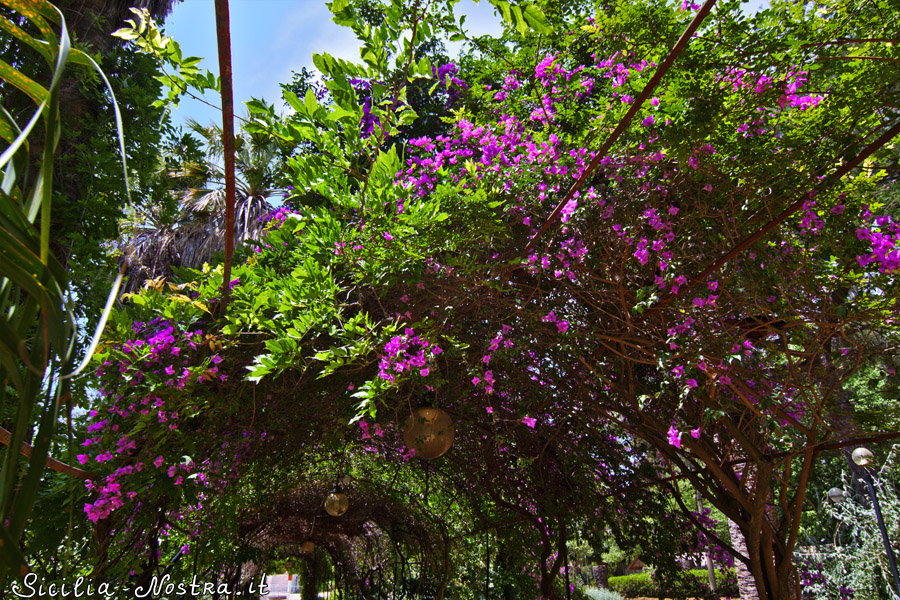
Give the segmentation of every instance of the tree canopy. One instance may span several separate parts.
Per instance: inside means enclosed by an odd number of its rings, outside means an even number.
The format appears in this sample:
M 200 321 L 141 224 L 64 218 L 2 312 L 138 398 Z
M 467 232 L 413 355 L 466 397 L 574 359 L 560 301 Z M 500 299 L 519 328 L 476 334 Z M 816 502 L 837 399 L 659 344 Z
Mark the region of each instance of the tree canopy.
M 84 507 L 98 540 L 92 576 L 127 579 L 140 586 L 162 571 L 233 578 L 293 555 L 317 566 L 327 556 L 348 589 L 428 588 L 438 597 L 475 597 L 485 577 L 508 597 L 559 598 L 568 542 L 576 532 L 600 547 L 611 539 L 637 547 L 662 577 L 679 577 L 676 557 L 704 545 L 725 548 L 748 570 L 760 599 L 799 599 L 802 584 L 793 558 L 815 468 L 824 452 L 895 434 L 878 422 L 855 420 L 849 395 L 864 375 L 883 390 L 896 389 L 898 229 L 895 202 L 898 62 L 896 13 L 886 3 L 780 2 L 750 16 L 736 3 L 599 2 L 594 6 L 493 2 L 508 24 L 503 40 L 477 39 L 457 62 L 436 63 L 435 39 L 468 39 L 449 2 L 335 2 L 330 4 L 336 23 L 352 27 L 361 41 L 361 63 L 315 54 L 321 83 L 285 86 L 286 116 L 263 101 L 251 101 L 244 135 L 281 149 L 287 195 L 264 219 L 264 232 L 238 250 L 229 282 L 215 264 L 152 279 L 124 298 L 97 353 L 99 400 L 92 406 L 79 462 L 90 471 Z M 456 431 L 452 451 L 434 462 L 420 459 L 402 441 L 403 424 L 419 406 L 438 406 L 452 416 Z M 689 487 L 741 532 L 746 547 L 737 548 L 682 494 Z M 146 14 L 122 35 L 147 50 L 164 45 Z M 343 478 L 351 509 L 340 518 L 323 514 L 324 496 Z M 307 540 L 323 548 L 312 556 L 301 547 Z

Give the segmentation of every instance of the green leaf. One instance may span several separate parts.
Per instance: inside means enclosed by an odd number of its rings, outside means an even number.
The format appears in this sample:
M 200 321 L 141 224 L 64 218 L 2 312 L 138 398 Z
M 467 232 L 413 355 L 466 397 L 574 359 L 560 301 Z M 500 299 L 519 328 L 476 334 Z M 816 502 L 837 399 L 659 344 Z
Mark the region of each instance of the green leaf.
M 307 89 L 307 91 L 304 100 L 304 104 L 307 112 L 310 116 L 314 115 L 319 105 L 314 91 L 312 87 Z
M 426 56 L 423 56 L 416 67 L 416 71 L 420 74 L 427 77 L 432 75 L 432 67 L 430 62 Z
M 353 120 L 358 121 L 361 116 L 359 113 L 337 106 L 331 110 L 327 116 L 327 120 L 332 121 L 337 121 L 347 117 L 353 117 Z
M 46 0 L 0 0 L 1 3 L 15 10 L 36 24 L 41 28 L 43 34 L 47 35 L 46 29 L 47 25 L 44 19 L 49 19 L 55 22 L 58 22 L 59 17 L 54 6 Z M 47 38 L 53 37 L 48 35 Z
M 299 113 L 306 114 L 305 110 L 305 106 L 301 103 L 299 99 L 295 93 L 289 90 L 284 90 L 283 95 L 284 99 L 289 105 L 292 108 Z
M 369 175 L 370 183 L 376 187 L 384 188 L 393 186 L 394 174 L 399 170 L 400 166 L 399 158 L 397 152 L 395 144 L 386 152 L 380 152 L 373 165 Z
M 350 0 L 334 0 L 330 3 L 326 5 L 332 13 L 337 14 L 343 11 L 350 6 Z
M 111 33 L 110 35 L 126 40 L 131 41 L 136 40 L 139 36 L 132 23 L 132 27 L 121 28 Z
M 399 114 L 400 125 L 408 125 L 413 123 L 419 116 L 412 108 L 407 108 Z
M 504 21 L 509 24 L 514 26 L 519 33 L 523 35 L 530 29 L 542 34 L 546 34 L 552 32 L 552 28 L 543 12 L 535 5 L 530 3 L 518 4 L 512 4 L 504 0 L 489 0 L 491 4 L 499 10 Z
M 15 140 L 17 136 L 17 131 L 4 119 L 0 117 L 0 138 L 4 139 L 7 143 L 12 144 Z
M 524 18 L 528 25 L 536 32 L 540 34 L 548 34 L 552 32 L 552 28 L 543 12 L 535 4 L 526 4 L 523 11 Z
M 519 33 L 519 34 L 524 36 L 528 30 L 528 26 L 524 19 L 521 8 L 516 5 L 512 5 L 511 8 L 513 15 L 513 19 L 516 29 Z
M 513 22 L 511 10 L 510 3 L 504 0 L 489 0 L 492 5 L 500 11 L 501 16 L 503 20 L 509 24 L 513 24 Z
M 41 54 L 48 63 L 52 63 L 53 58 L 48 45 L 42 44 L 37 40 L 6 18 L 0 16 L 0 28 L 20 41 L 28 45 Z
M 4 61 L 0 59 L 0 79 L 19 89 L 24 92 L 35 101 L 39 105 L 46 101 L 49 92 L 42 86 L 17 70 Z

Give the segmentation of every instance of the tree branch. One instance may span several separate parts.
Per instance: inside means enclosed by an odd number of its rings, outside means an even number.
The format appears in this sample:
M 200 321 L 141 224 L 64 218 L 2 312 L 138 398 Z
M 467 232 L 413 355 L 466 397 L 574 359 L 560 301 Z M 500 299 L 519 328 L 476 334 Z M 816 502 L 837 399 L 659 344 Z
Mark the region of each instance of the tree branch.
M 690 280 L 686 285 L 680 286 L 679 293 L 688 290 L 705 281 L 712 274 L 740 253 L 750 247 L 802 208 L 809 198 L 808 193 L 805 194 L 790 205 L 780 214 L 740 242 L 727 252 L 701 273 Z M 839 180 L 871 155 L 889 142 L 900 133 L 900 123 L 897 123 L 850 161 L 846 163 L 825 180 L 816 190 L 821 191 Z M 670 293 L 645 312 L 644 316 L 664 308 L 678 297 L 678 293 Z
M 648 82 L 639 96 L 597 153 L 594 158 L 558 204 L 544 223 L 531 239 L 524 250 L 526 256 L 535 245 L 540 237 L 546 232 L 555 221 L 566 205 L 573 197 L 600 163 L 612 146 L 626 129 L 636 115 L 680 54 L 687 46 L 691 38 L 715 5 L 716 0 L 706 0 L 706 1 L 657 70 Z

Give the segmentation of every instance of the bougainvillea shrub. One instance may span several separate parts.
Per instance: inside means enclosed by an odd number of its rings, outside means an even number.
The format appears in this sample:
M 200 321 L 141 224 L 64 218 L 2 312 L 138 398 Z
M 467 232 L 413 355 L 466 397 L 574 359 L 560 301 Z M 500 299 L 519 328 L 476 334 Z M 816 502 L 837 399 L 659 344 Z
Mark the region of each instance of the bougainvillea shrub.
M 584 17 L 551 15 L 555 29 L 530 8 L 509 17 L 530 33 L 507 46 L 483 45 L 451 69 L 416 56 L 415 47 L 435 34 L 463 35 L 444 7 L 385 5 L 367 22 L 352 4 L 333 4 L 337 22 L 353 26 L 363 43 L 360 65 L 324 54 L 313 58 L 329 94 L 284 95 L 293 113 L 279 118 L 262 102 L 251 103 L 248 131 L 303 148 L 286 162 L 293 193 L 233 271 L 229 306 L 219 302 L 222 274 L 214 268 L 186 273 L 181 284 L 157 281 L 129 299 L 102 356 L 104 406 L 97 409 L 85 458 L 105 476 L 86 512 L 120 544 L 178 529 L 169 557 L 208 547 L 207 566 L 227 539 L 258 559 L 303 540 L 260 524 L 260 504 L 350 471 L 372 489 L 413 490 L 411 503 L 446 540 L 476 533 L 492 536 L 457 552 L 493 556 L 482 573 L 530 595 L 553 597 L 571 532 L 636 540 L 661 575 L 675 574 L 675 556 L 703 545 L 723 548 L 748 569 L 762 599 L 796 598 L 802 583 L 792 562 L 806 486 L 819 451 L 836 438 L 834 396 L 862 364 L 875 364 L 895 340 L 897 228 L 889 208 L 878 202 L 897 124 L 880 83 L 897 79 L 896 60 L 851 61 L 833 40 L 878 38 L 879 17 L 868 8 L 840 21 L 848 6 L 834 1 L 817 13 L 782 4 L 749 19 L 731 2 L 711 13 L 662 80 L 652 82 L 681 31 L 699 15 L 694 6 L 620 3 Z M 398 432 L 412 410 L 425 403 L 442 407 L 457 421 L 454 449 L 440 461 L 425 464 L 403 445 Z M 418 118 L 404 93 L 410 80 L 428 80 L 458 101 L 450 127 L 400 144 L 402 129 Z M 742 532 L 748 550 L 740 552 L 684 500 L 687 482 Z M 442 587 L 448 585 L 450 552 L 428 555 Z M 332 542 L 346 569 L 362 573 L 348 546 Z M 152 549 L 138 574 L 162 565 Z M 875 42 L 858 41 L 867 52 L 895 52 Z

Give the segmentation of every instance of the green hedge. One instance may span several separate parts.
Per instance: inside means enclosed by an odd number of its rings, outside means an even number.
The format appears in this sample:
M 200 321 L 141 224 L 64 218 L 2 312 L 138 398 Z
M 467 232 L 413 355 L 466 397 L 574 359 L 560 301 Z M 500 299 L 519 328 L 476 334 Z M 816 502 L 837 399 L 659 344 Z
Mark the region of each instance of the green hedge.
M 656 588 L 651 581 L 650 574 L 646 572 L 628 575 L 608 577 L 609 590 L 610 589 L 626 597 L 649 596 L 657 596 Z
M 716 580 L 717 592 L 720 596 L 724 596 L 739 597 L 740 595 L 736 574 L 733 570 L 716 570 L 715 575 Z M 701 582 L 704 590 L 708 587 L 708 573 L 706 569 L 695 569 L 687 572 Z
M 684 577 L 679 581 L 661 585 L 661 582 L 654 581 L 650 574 L 646 572 L 632 575 L 609 577 L 609 588 L 627 598 L 644 596 L 649 597 L 683 598 L 694 597 L 704 597 L 708 591 L 708 577 L 706 569 L 696 569 L 684 573 Z M 717 592 L 719 596 L 739 596 L 736 577 L 733 571 L 716 570 Z

